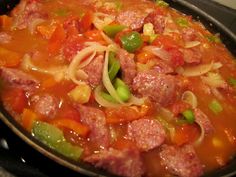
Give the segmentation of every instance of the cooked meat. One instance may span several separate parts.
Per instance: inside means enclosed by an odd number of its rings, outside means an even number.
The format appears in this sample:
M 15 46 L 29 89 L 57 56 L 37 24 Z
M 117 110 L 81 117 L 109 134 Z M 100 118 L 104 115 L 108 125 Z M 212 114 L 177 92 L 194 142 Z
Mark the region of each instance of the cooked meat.
M 140 155 L 138 151 L 133 149 L 127 149 L 122 151 L 111 148 L 107 149 L 109 150 L 103 150 L 99 153 L 98 154 L 94 154 L 84 159 L 86 161 L 92 164 L 96 167 L 105 169 L 112 173 L 116 175 L 127 177 L 140 177 L 144 174 L 144 170 Z
M 194 149 L 191 145 L 185 145 L 181 147 L 174 146 L 164 145 L 160 153 L 160 156 L 162 160 L 162 163 L 166 166 L 168 171 L 173 174 L 182 177 L 198 177 L 202 175 L 203 173 L 203 168 L 201 163 L 197 156 L 197 155 Z
M 161 145 L 164 141 L 166 136 L 165 131 L 161 124 L 158 121 L 149 119 L 140 119 L 135 121 L 134 121 L 128 125 L 128 136 L 136 142 L 137 147 L 143 151 L 148 151 Z
M 165 28 L 166 22 L 166 18 L 162 12 L 159 9 L 151 13 L 145 18 L 144 23 L 151 23 L 153 24 L 155 33 L 159 33 L 159 34 L 163 33 Z
M 59 100 L 55 96 L 47 94 L 43 94 L 45 95 L 36 95 L 32 97 L 32 104 L 33 102 L 35 112 L 43 116 L 47 117 L 54 118 L 59 108 Z
M 80 105 L 76 106 L 76 107 L 80 113 L 81 119 L 81 120 L 84 124 L 88 125 L 91 131 L 89 136 L 92 141 L 96 142 L 98 146 L 105 148 L 107 148 L 108 147 L 110 142 L 109 138 L 109 134 L 108 129 L 106 126 L 106 124 L 104 112 L 96 108 Z
M 139 72 L 135 78 L 134 77 L 133 85 L 133 89 L 137 94 L 142 96 L 144 97 L 148 97 L 153 101 L 165 106 L 174 101 L 172 100 L 175 99 L 176 85 L 176 81 L 174 77 L 170 75 L 160 74 L 154 71 L 150 70 L 150 71 Z
M 170 65 L 159 59 L 156 59 L 155 61 L 156 63 L 154 67 L 153 66 L 153 70 L 154 70 L 159 73 L 167 74 L 175 72 L 174 71 L 174 70 Z
M 30 24 L 36 19 L 45 19 L 47 16 L 48 15 L 44 12 L 43 11 L 41 7 L 41 3 L 37 0 L 23 0 L 25 1 L 21 1 L 19 5 L 18 5 L 16 9 L 14 9 L 13 14 L 13 25 L 14 27 L 19 29 L 23 29 L 27 28 L 29 24 Z
M 102 79 L 102 75 L 103 69 L 104 59 L 103 55 L 98 55 L 100 56 L 95 57 L 91 63 L 84 68 L 84 70 L 88 75 L 88 80 L 89 84 L 93 85 L 91 86 L 96 86 L 100 84 Z
M 202 55 L 199 48 L 198 47 L 194 47 L 189 49 L 184 49 L 183 52 L 184 61 L 187 63 L 199 64 L 201 62 L 202 56 Z
M 134 78 L 136 75 L 137 74 L 136 65 L 134 61 L 134 55 L 129 53 L 125 50 L 124 49 L 120 49 L 117 53 L 117 58 L 119 59 L 121 67 L 122 73 L 122 78 L 127 85 L 131 86 Z
M 183 39 L 186 41 L 193 41 L 197 38 L 197 34 L 195 30 L 191 28 L 183 28 L 182 33 Z
M 30 75 L 27 74 L 22 71 L 17 69 L 1 67 L 0 69 L 1 71 L 1 78 L 6 82 L 15 87 L 21 88 L 25 91 L 32 92 L 39 86 L 39 81 L 35 79 L 35 78 Z

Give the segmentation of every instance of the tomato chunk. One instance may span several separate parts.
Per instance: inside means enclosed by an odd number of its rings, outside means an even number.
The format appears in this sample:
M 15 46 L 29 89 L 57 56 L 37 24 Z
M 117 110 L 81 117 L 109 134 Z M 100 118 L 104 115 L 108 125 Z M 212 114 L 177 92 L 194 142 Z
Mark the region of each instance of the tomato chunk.
M 5 104 L 9 106 L 13 111 L 18 113 L 22 113 L 24 108 L 27 106 L 27 98 L 23 89 L 15 88 L 7 90 L 3 96 L 3 100 Z

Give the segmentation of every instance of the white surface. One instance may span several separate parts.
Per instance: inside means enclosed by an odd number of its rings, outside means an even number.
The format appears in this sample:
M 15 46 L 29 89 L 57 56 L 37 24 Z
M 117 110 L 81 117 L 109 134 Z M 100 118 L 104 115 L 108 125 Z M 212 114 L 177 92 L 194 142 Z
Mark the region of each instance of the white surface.
M 212 0 L 214 1 L 224 5 L 230 8 L 232 8 L 236 10 L 236 0 Z

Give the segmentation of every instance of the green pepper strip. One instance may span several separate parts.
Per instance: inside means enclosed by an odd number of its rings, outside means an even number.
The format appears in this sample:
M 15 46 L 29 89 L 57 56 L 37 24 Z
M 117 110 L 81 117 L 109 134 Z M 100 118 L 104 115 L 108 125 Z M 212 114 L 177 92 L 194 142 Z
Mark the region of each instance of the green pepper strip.
M 35 137 L 42 142 L 59 153 L 67 157 L 72 159 L 77 160 L 79 159 L 83 151 L 83 150 L 81 147 L 75 146 L 66 141 L 65 139 L 62 131 L 56 127 L 50 124 L 45 122 L 38 121 L 34 123 L 33 126 L 32 132 Z
M 131 94 L 129 88 L 121 79 L 117 78 L 116 79 L 114 83 L 114 87 L 116 88 L 117 93 L 122 101 L 124 101 L 124 102 L 128 100 L 131 96 Z
M 116 54 L 114 52 L 110 52 L 109 54 L 108 67 L 109 65 L 108 74 L 111 81 L 115 78 L 120 69 L 120 64 L 118 60 L 117 60 L 115 56 Z
M 194 123 L 195 119 L 195 118 L 194 114 L 192 110 L 188 109 L 189 110 L 185 110 L 185 111 L 181 113 L 185 119 L 186 119 L 188 123 Z
M 117 103 L 117 102 L 111 95 L 107 93 L 102 91 L 101 93 L 100 93 L 102 97 L 106 100 L 110 102 Z
M 109 37 L 114 38 L 116 34 L 126 28 L 126 26 L 122 25 L 115 24 L 111 25 L 108 25 L 103 28 L 103 30 Z
M 188 27 L 189 25 L 188 21 L 186 20 L 188 19 L 182 18 L 178 18 L 177 17 L 176 22 L 180 27 Z
M 207 38 L 209 42 L 217 43 L 221 43 L 221 41 L 219 37 L 215 35 L 210 35 L 205 37 Z
M 236 79 L 232 77 L 228 79 L 228 83 L 232 86 L 235 87 L 236 85 Z
M 142 46 L 143 42 L 141 35 L 137 32 L 130 32 L 130 33 L 123 35 L 121 38 L 122 47 L 129 52 L 133 52 L 135 51 Z
M 170 5 L 168 3 L 162 0 L 156 0 L 156 5 L 163 7 L 168 7 Z
M 213 113 L 217 114 L 223 111 L 223 109 L 221 105 L 218 101 L 214 99 L 215 100 L 212 100 L 208 106 Z

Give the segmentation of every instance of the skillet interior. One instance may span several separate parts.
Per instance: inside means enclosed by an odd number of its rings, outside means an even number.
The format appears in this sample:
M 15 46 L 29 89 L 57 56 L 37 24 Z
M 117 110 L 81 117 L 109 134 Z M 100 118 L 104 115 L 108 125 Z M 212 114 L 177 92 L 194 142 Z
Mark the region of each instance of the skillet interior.
M 0 103 L 0 110 L 1 112 L 0 117 L 3 121 L 10 129 L 31 146 L 46 156 L 50 158 L 58 163 L 71 169 L 90 176 L 111 176 L 111 175 L 101 170 L 97 170 L 92 166 L 86 163 L 80 162 L 76 162 L 66 158 L 50 149 L 40 142 L 34 138 L 17 123 L 8 113 Z M 214 33 L 220 33 L 221 38 L 226 47 L 231 51 L 234 56 L 236 56 L 236 34 L 233 33 L 222 24 L 211 16 L 206 13 L 190 3 L 184 0 L 166 0 L 172 7 L 188 15 L 192 15 L 194 19 L 199 20 L 206 26 L 208 30 Z M 233 158 L 225 167 L 218 169 L 213 172 L 206 174 L 205 177 L 216 176 L 233 176 L 236 172 L 236 158 Z M 7 8 L 12 8 L 19 0 L 7 1 L 2 2 L 6 4 L 0 6 L 0 13 L 6 13 L 10 10 Z

